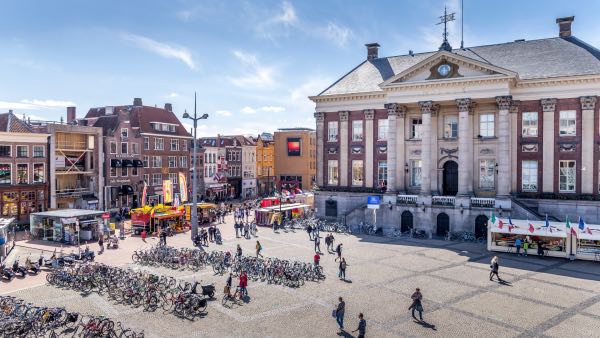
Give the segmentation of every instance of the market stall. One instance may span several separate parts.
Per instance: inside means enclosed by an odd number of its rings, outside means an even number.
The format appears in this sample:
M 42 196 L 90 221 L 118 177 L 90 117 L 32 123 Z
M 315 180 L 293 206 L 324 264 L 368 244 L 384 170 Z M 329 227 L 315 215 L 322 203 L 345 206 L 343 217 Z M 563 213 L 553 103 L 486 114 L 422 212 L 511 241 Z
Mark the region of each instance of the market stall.
M 144 230 L 151 234 L 156 233 L 160 230 L 168 228 L 175 232 L 183 232 L 185 229 L 184 219 L 185 211 L 183 206 L 177 207 L 159 204 L 153 207 L 151 206 L 145 206 L 141 208 L 132 209 L 130 212 L 132 229 L 134 234 L 138 235 Z
M 9 239 L 8 235 L 11 230 L 11 228 L 14 224 L 15 218 L 0 218 L 0 261 L 6 257 L 9 246 Z
M 568 258 L 571 251 L 570 235 L 566 230 L 566 223 L 556 222 L 534 221 L 499 218 L 492 217 L 488 222 L 488 250 L 512 253 L 516 253 L 515 243 L 518 238 L 522 242 L 527 241 L 529 245 L 528 255 L 537 255 L 538 250 L 538 246 L 542 246 L 545 256 Z
M 255 220 L 258 226 L 272 226 L 275 221 L 281 223 L 283 219 L 292 219 L 296 218 L 303 217 L 308 210 L 310 210 L 310 206 L 305 204 L 297 203 L 293 203 L 289 204 L 285 204 L 257 209 L 255 212 Z
M 576 242 L 577 244 L 576 257 L 577 259 L 588 260 L 600 261 L 600 225 L 585 225 L 584 230 L 579 232 Z
M 105 221 L 102 219 L 103 211 L 79 209 L 62 209 L 30 214 L 30 230 L 31 234 L 34 239 L 50 240 L 67 244 L 76 244 L 84 240 L 96 239 L 99 232 L 104 232 L 105 228 Z
M 197 203 L 197 207 L 198 221 L 201 224 L 206 223 L 210 223 L 216 220 L 216 213 L 217 205 L 210 203 L 200 202 L 202 203 Z M 192 202 L 184 204 L 185 210 L 185 220 L 189 223 L 191 223 Z

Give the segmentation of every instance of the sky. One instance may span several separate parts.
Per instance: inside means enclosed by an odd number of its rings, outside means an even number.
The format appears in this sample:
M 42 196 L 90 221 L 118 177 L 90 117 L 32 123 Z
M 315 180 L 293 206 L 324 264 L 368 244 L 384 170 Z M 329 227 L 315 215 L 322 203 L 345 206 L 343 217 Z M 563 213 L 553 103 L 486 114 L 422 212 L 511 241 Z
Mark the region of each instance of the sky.
M 210 118 L 199 126 L 198 136 L 222 134 L 257 134 L 285 127 L 314 127 L 314 104 L 307 97 L 318 93 L 366 59 L 365 43 L 377 42 L 381 45 L 379 56 L 388 56 L 436 50 L 441 43 L 442 26 L 436 25 L 446 5 L 458 20 L 449 24 L 449 39 L 453 47 L 460 47 L 461 17 L 460 0 L 393 0 L 387 1 L 311 0 L 201 0 L 114 0 L 92 1 L 68 0 L 0 0 L 0 113 L 11 109 L 19 116 L 25 115 L 33 119 L 56 120 L 66 116 L 66 106 L 76 106 L 80 118 L 92 107 L 132 104 L 134 97 L 141 97 L 145 105 L 162 107 L 168 101 L 178 116 L 194 110 L 194 91 L 198 94 L 198 114 L 208 113 Z M 555 18 L 574 15 L 573 35 L 600 48 L 599 1 L 521 0 L 484 1 L 464 0 L 464 39 L 466 47 L 512 41 L 516 39 L 535 39 L 558 36 Z

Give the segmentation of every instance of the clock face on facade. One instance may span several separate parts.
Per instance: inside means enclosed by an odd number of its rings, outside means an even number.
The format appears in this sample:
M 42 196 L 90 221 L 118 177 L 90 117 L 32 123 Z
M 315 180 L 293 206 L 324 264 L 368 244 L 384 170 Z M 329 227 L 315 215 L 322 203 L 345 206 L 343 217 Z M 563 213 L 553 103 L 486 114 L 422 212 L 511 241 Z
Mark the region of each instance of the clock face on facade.
M 452 68 L 451 67 L 449 64 L 441 64 L 437 69 L 438 74 L 442 77 L 447 77 L 450 73 Z

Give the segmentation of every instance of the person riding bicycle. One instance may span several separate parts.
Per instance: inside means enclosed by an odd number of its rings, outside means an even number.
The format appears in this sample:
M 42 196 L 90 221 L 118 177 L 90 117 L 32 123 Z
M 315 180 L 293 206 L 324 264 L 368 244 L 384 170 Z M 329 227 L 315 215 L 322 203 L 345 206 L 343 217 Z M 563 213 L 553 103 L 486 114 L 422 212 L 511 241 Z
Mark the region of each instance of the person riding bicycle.
M 231 259 L 231 254 L 228 250 L 225 254 L 224 259 L 224 264 L 226 265 L 230 265 Z

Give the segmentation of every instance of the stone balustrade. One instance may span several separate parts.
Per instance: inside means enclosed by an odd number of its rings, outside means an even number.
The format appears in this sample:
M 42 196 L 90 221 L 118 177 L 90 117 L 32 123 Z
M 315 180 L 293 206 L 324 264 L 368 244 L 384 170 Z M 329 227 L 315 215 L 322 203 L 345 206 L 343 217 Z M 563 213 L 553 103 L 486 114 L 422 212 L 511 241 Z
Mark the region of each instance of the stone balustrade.
M 416 195 L 398 195 L 397 198 L 397 204 L 406 205 L 416 205 L 417 203 L 418 196 Z
M 432 196 L 432 205 L 439 206 L 454 206 L 455 204 L 455 197 L 453 196 Z
M 495 199 L 493 198 L 477 198 L 473 197 L 472 199 L 471 197 L 471 207 L 480 208 L 492 208 L 492 210 L 495 206 Z

